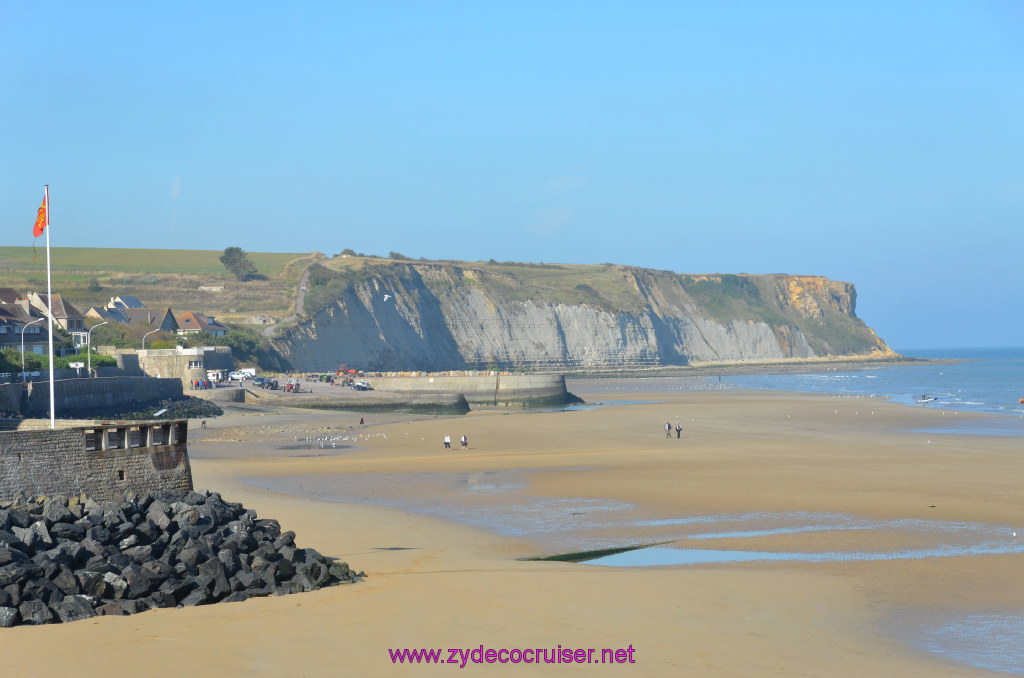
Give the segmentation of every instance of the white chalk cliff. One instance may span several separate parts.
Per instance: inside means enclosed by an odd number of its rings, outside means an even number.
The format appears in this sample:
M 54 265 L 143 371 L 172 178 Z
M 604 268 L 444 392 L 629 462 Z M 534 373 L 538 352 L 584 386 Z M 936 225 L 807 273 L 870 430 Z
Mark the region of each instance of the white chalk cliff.
M 614 265 L 591 266 L 521 265 L 524 274 L 518 276 L 513 265 L 400 262 L 383 260 L 368 263 L 357 276 L 325 270 L 311 290 L 320 293 L 320 308 L 278 337 L 274 344 L 297 370 L 334 370 L 341 362 L 376 370 L 436 370 L 491 367 L 543 367 L 562 369 L 654 365 L 685 365 L 695 361 L 754 361 L 825 356 L 893 355 L 890 349 L 855 314 L 856 292 L 852 284 L 814 276 L 762 275 L 689 275 Z

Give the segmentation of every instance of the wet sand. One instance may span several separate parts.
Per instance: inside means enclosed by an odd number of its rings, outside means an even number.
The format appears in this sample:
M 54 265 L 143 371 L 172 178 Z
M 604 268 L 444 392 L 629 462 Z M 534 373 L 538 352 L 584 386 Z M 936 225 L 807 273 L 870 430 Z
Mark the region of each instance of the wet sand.
M 529 671 L 543 675 L 620 674 L 729 676 L 998 675 L 924 650 L 915 635 L 919 625 L 982 615 L 1018 617 L 1024 610 L 1024 586 L 1017 575 L 1022 561 L 1006 531 L 1024 525 L 1021 439 L 908 432 L 962 414 L 897 406 L 877 400 L 747 391 L 669 391 L 614 394 L 606 381 L 580 381 L 571 390 L 588 400 L 648 401 L 569 412 L 477 411 L 461 417 L 367 416 L 368 426 L 358 427 L 359 413 L 249 410 L 191 426 L 189 446 L 196 486 L 215 490 L 296 532 L 298 545 L 313 547 L 369 574 L 362 583 L 298 595 L 3 631 L 0 671 L 5 676 L 144 670 L 152 675 L 409 675 L 409 671 L 449 672 L 459 667 L 392 666 L 389 649 L 446 648 L 584 648 L 633 649 L 634 664 L 470 664 L 466 670 L 500 674 Z M 788 561 L 640 568 L 518 560 L 560 552 L 560 544 L 649 543 L 668 539 L 670 547 L 816 552 L 863 549 L 894 553 L 926 544 L 934 536 L 894 529 L 815 530 L 696 541 L 700 526 L 666 527 L 666 520 L 746 515 L 847 515 L 864 522 L 921 521 L 931 525 L 981 524 L 1009 541 L 1011 552 L 949 557 L 817 562 Z M 583 537 L 572 542 L 573 529 L 558 529 L 558 498 L 571 500 L 593 515 L 618 507 L 628 519 L 583 523 Z M 517 533 L 496 529 L 488 504 L 527 527 Z M 557 524 L 545 532 L 524 518 L 533 504 Z M 664 438 L 664 421 L 683 424 L 682 438 Z M 440 442 L 448 432 L 455 449 L 447 453 Z M 457 449 L 464 432 L 471 447 Z

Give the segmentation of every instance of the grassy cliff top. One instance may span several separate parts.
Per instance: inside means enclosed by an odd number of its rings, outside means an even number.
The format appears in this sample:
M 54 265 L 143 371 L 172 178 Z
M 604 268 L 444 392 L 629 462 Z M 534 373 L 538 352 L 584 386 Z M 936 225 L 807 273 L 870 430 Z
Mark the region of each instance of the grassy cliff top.
M 239 283 L 218 259 L 224 251 L 54 247 L 51 251 L 52 288 L 84 313 L 91 306 L 103 305 L 113 296 L 134 295 L 148 306 L 159 308 L 171 307 L 175 312 L 196 311 L 228 319 L 245 317 L 255 314 L 286 315 L 293 309 L 297 284 L 302 272 L 313 262 L 323 258 L 320 253 L 247 253 L 258 268 L 254 279 Z M 46 293 L 46 256 L 44 247 L 39 247 L 34 261 L 32 247 L 0 247 L 0 286 L 12 288 L 22 294 L 30 291 Z
M 611 264 L 568 264 L 483 261 L 479 262 L 414 260 L 396 255 L 396 259 L 359 255 L 328 258 L 319 253 L 247 253 L 259 271 L 254 278 L 240 283 L 220 262 L 221 250 L 169 250 L 65 247 L 51 249 L 53 288 L 83 312 L 91 306 L 104 304 L 113 296 L 134 295 L 151 307 L 169 307 L 178 312 L 197 311 L 229 321 L 260 314 L 281 318 L 293 313 L 299 278 L 313 263 L 321 264 L 345 281 L 355 283 L 372 276 L 406 275 L 412 269 L 425 276 L 427 285 L 474 285 L 489 295 L 515 301 L 539 300 L 557 304 L 586 304 L 614 312 L 640 313 L 651 301 L 638 287 L 647 281 L 672 294 L 663 301 L 677 305 L 697 303 L 709 315 L 723 321 L 733 318 L 765 320 L 777 324 L 785 319 L 772 302 L 775 275 L 690 275 Z M 31 247 L 0 247 L 0 270 L 5 271 L 0 285 L 22 292 L 46 292 L 46 252 L 40 248 L 34 261 Z M 315 291 L 311 288 L 306 311 L 315 313 Z
M 493 260 L 485 262 L 415 260 L 409 261 L 355 257 L 339 257 L 320 263 L 352 280 L 374 273 L 381 274 L 397 270 L 395 266 L 408 265 L 422 272 L 432 269 L 451 272 L 445 283 L 474 285 L 491 294 L 514 301 L 543 300 L 550 303 L 571 305 L 586 304 L 598 306 L 614 311 L 637 311 L 643 304 L 643 298 L 623 274 L 627 267 L 607 263 L 594 265 L 497 262 Z

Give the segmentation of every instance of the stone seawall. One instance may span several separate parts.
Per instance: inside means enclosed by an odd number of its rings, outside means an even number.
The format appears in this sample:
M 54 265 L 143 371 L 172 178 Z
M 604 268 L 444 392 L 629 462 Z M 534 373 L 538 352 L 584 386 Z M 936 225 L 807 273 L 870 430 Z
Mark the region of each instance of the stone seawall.
M 469 376 L 400 376 L 368 377 L 364 379 L 377 391 L 394 393 L 437 394 L 462 394 L 470 405 L 519 406 L 556 406 L 565 404 L 571 400 L 566 388 L 564 376 L 560 374 L 485 374 Z
M 191 490 L 193 486 L 187 450 L 187 420 L 137 422 L 106 425 L 95 424 L 54 429 L 0 432 L 0 500 L 13 498 L 16 493 L 74 497 L 83 493 L 98 501 L 113 500 L 127 490 L 143 492 L 167 489 Z
M 172 378 L 126 377 L 107 377 L 101 378 L 66 379 L 54 381 L 54 398 L 57 417 L 86 415 L 99 410 L 126 411 L 138 409 L 138 405 L 169 399 L 179 399 L 184 395 L 181 380 Z M 18 383 L 0 384 L 0 412 L 25 417 L 49 417 L 49 381 L 35 381 L 25 385 Z
M 4 414 L 15 415 L 20 414 L 22 406 L 22 395 L 23 387 L 21 383 L 5 383 L 0 385 L 0 413 Z

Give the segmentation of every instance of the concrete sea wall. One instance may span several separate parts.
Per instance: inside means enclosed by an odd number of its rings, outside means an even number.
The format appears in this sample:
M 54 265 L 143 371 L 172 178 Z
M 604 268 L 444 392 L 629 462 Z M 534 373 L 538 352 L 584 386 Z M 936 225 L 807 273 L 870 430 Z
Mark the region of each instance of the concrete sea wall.
M 182 381 L 176 378 L 122 377 L 107 377 L 103 378 L 55 380 L 54 385 L 54 405 L 58 417 L 77 416 L 100 410 L 126 411 L 136 409 L 136 405 L 183 397 Z M 0 384 L 0 412 L 23 417 L 49 417 L 49 382 L 37 381 L 24 385 L 20 383 Z
M 420 395 L 405 393 L 392 393 L 376 392 L 375 394 L 354 399 L 340 398 L 300 398 L 270 397 L 259 402 L 276 406 L 310 409 L 348 411 L 369 414 L 402 413 L 435 416 L 465 415 L 471 409 L 465 397 L 460 393 L 431 393 Z
M 394 376 L 368 377 L 364 380 L 378 391 L 396 393 L 435 394 L 462 394 L 470 405 L 519 406 L 556 406 L 564 404 L 570 400 L 563 374 L 513 374 L 485 373 L 474 375 L 442 376 Z
M 0 500 L 13 498 L 16 493 L 73 496 L 84 494 L 98 501 L 115 499 L 127 490 L 143 492 L 165 489 L 191 490 L 193 486 L 187 450 L 187 420 L 137 422 L 105 425 L 96 424 L 72 426 L 53 430 L 23 430 L 0 432 Z
M 246 402 L 246 396 L 247 390 L 242 388 L 212 388 L 212 389 L 189 391 L 188 395 L 219 403 L 239 403 Z

